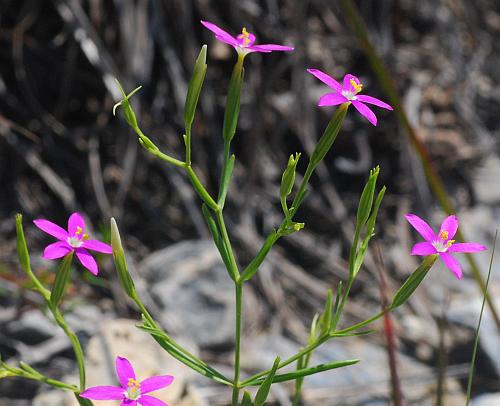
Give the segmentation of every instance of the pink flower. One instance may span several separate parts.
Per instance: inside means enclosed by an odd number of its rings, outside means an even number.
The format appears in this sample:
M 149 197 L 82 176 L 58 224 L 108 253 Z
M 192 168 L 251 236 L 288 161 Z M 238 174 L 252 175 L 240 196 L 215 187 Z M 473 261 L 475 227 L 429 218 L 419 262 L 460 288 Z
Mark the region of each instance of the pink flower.
M 236 37 L 234 37 L 214 24 L 206 21 L 200 21 L 204 26 L 215 34 L 216 39 L 234 47 L 239 54 L 244 55 L 254 52 L 259 52 L 268 53 L 274 51 L 293 51 L 294 47 L 272 44 L 268 44 L 254 45 L 256 38 L 254 34 L 247 32 L 246 28 L 243 28 L 241 33 Z
M 115 362 L 117 375 L 119 380 L 120 386 L 99 386 L 88 388 L 84 392 L 80 393 L 80 397 L 95 400 L 121 400 L 121 406 L 136 406 L 138 402 L 142 406 L 168 406 L 166 403 L 154 397 L 145 394 L 169 386 L 175 378 L 170 375 L 156 376 L 145 379 L 141 382 L 137 381 L 133 367 L 127 359 L 121 357 L 117 357 Z
M 462 272 L 460 264 L 450 253 L 473 253 L 482 251 L 488 248 L 484 246 L 476 243 L 455 243 L 454 237 L 458 228 L 458 218 L 454 215 L 448 216 L 442 223 L 438 235 L 435 235 L 432 229 L 424 220 L 413 214 L 406 214 L 405 217 L 408 221 L 415 229 L 426 241 L 415 244 L 412 249 L 411 255 L 419 255 L 423 256 L 439 254 L 445 264 L 455 275 L 459 280 L 462 276 Z
M 111 246 L 100 241 L 89 239 L 89 235 L 85 231 L 85 223 L 83 217 L 78 213 L 73 213 L 68 220 L 68 229 L 67 231 L 50 221 L 43 219 L 38 219 L 33 221 L 37 227 L 46 233 L 58 239 L 59 241 L 51 244 L 46 247 L 43 254 L 43 258 L 48 259 L 57 259 L 65 256 L 73 250 L 82 265 L 94 275 L 98 275 L 98 265 L 94 259 L 88 251 L 90 250 L 106 254 L 112 254 L 112 250 Z
M 376 98 L 366 95 L 359 95 L 363 86 L 357 77 L 351 74 L 348 74 L 344 76 L 342 85 L 334 79 L 322 71 L 315 69 L 307 69 L 307 71 L 334 90 L 334 92 L 323 95 L 318 102 L 318 106 L 326 106 L 339 105 L 345 103 L 352 103 L 359 113 L 369 121 L 373 125 L 377 125 L 377 118 L 371 109 L 365 105 L 365 103 L 372 104 L 385 109 L 394 110 L 391 106 Z

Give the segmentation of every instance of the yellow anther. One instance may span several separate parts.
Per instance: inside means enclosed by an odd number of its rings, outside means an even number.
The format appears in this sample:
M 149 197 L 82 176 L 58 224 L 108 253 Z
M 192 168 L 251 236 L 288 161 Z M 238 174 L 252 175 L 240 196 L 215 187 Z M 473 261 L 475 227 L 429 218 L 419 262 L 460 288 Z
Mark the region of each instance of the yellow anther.
M 350 83 L 353 88 L 354 88 L 355 92 L 355 93 L 359 93 L 362 89 L 363 85 L 360 83 L 355 83 L 357 82 L 353 79 L 350 79 Z
M 446 244 L 446 245 L 448 248 L 452 246 L 450 245 L 453 245 L 453 242 L 454 244 L 456 240 L 449 240 Z
M 449 232 L 444 230 L 439 233 L 439 237 L 443 240 L 447 240 L 449 236 Z
M 250 42 L 249 34 L 245 26 L 244 28 L 243 26 L 241 35 L 243 38 L 244 45 L 248 45 Z
M 89 239 L 89 235 L 86 233 L 84 233 L 82 237 L 83 240 L 85 240 Z
M 127 386 L 131 388 L 134 387 L 132 388 L 138 389 L 140 386 L 140 382 L 132 378 L 129 378 Z
M 82 234 L 83 230 L 80 226 L 77 226 L 77 232 L 76 230 L 75 235 L 77 235 L 77 236 L 81 234 Z

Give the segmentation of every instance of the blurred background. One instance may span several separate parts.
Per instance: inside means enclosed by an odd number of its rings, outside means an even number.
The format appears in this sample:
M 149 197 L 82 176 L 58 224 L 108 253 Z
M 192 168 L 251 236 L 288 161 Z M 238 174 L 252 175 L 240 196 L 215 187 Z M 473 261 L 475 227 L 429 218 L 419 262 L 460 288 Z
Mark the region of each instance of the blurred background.
M 360 1 L 292 0 L 86 0 L 0 0 L 0 354 L 10 362 L 25 361 L 57 379 L 75 380 L 75 365 L 68 339 L 48 321 L 17 262 L 14 214 L 23 213 L 26 236 L 36 272 L 47 285 L 53 282 L 56 263 L 41 259 L 41 252 L 51 239 L 33 227 L 31 221 L 42 216 L 64 226 L 72 211 L 83 212 L 94 234 L 109 240 L 109 217 L 116 217 L 139 291 L 156 319 L 171 333 L 200 356 L 230 375 L 233 346 L 233 288 L 207 232 L 198 200 L 183 172 L 150 156 L 140 146 L 120 114 L 113 118 L 112 106 L 121 96 L 113 79 L 117 77 L 129 91 L 140 84 L 144 88 L 132 98 L 141 128 L 163 151 L 183 159 L 183 105 L 194 61 L 202 44 L 208 44 L 208 69 L 193 130 L 193 165 L 210 192 L 216 193 L 221 165 L 223 112 L 228 82 L 236 56 L 233 48 L 216 41 L 198 20 L 210 20 L 236 36 L 244 26 L 257 36 L 257 42 L 295 45 L 294 53 L 251 54 L 247 59 L 240 120 L 233 146 L 237 161 L 226 207 L 226 221 L 240 264 L 248 264 L 268 233 L 282 221 L 278 184 L 290 153 L 304 153 L 297 169 L 303 174 L 309 154 L 335 109 L 316 107 L 317 99 L 329 89 L 304 70 L 317 67 L 339 79 L 347 72 L 359 76 L 367 94 L 394 103 L 352 25 L 346 4 L 355 4 L 366 25 L 368 35 L 398 92 L 405 116 L 378 109 L 379 126 L 375 127 L 351 110 L 338 140 L 312 180 L 309 195 L 296 219 L 307 223 L 303 231 L 281 239 L 246 291 L 242 366 L 245 375 L 270 367 L 276 354 L 290 355 L 306 342 L 311 318 L 322 309 L 327 290 L 345 278 L 358 198 L 371 167 L 381 165 L 380 183 L 388 187 L 368 260 L 354 286 L 342 324 L 347 325 L 373 315 L 420 262 L 408 254 L 417 237 L 402 216 L 409 211 L 427 219 L 436 229 L 445 216 L 420 157 L 422 153 L 443 182 L 467 240 L 490 246 L 500 219 L 500 119 L 500 3 L 495 0 L 364 0 Z M 304 405 L 387 405 L 397 392 L 411 405 L 464 405 L 467 372 L 482 296 L 464 256 L 460 257 L 466 275 L 460 282 L 440 263 L 408 304 L 394 314 L 389 329 L 375 323 L 375 335 L 331 341 L 315 353 L 312 363 L 351 358 L 363 359 L 358 365 L 306 378 L 303 391 Z M 230 392 L 196 375 L 157 349 L 148 335 L 135 328 L 140 314 L 120 290 L 110 258 L 102 258 L 99 279 L 77 266 L 63 309 L 88 351 L 89 385 L 112 384 L 114 354 L 126 356 L 142 370 L 176 375 L 176 385 L 164 393 L 172 405 L 226 405 Z M 473 393 L 475 405 L 500 405 L 500 325 L 487 308 L 483 322 Z M 31 381 L 1 380 L 0 405 L 73 405 L 71 398 Z M 495 260 L 490 287 L 492 302 L 500 313 L 500 260 Z M 292 386 L 273 386 L 272 398 L 276 405 L 288 405 Z M 491 250 L 473 257 L 485 279 Z

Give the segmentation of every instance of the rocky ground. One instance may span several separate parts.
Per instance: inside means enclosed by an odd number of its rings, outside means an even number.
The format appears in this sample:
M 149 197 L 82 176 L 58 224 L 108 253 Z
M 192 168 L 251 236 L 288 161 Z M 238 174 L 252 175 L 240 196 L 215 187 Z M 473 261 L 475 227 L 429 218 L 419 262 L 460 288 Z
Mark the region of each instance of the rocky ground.
M 232 322 L 234 313 L 232 287 L 207 233 L 198 203 L 184 174 L 151 158 L 141 149 L 121 118 L 114 118 L 110 111 L 118 96 L 112 77 L 118 77 L 129 88 L 145 85 L 135 98 L 139 119 L 148 135 L 175 156 L 182 156 L 182 111 L 187 83 L 196 53 L 203 42 L 209 45 L 208 70 L 193 135 L 195 166 L 210 190 L 216 190 L 222 144 L 221 129 L 225 92 L 234 57 L 231 49 L 217 42 L 197 23 L 201 18 L 215 22 L 236 34 L 243 24 L 265 42 L 295 44 L 293 55 L 253 55 L 248 60 L 239 129 L 233 146 L 238 159 L 227 205 L 227 222 L 239 262 L 246 264 L 260 246 L 265 235 L 280 222 L 279 180 L 289 154 L 296 151 L 309 152 L 332 111 L 314 106 L 325 87 L 304 72 L 305 67 L 318 67 L 340 78 L 346 71 L 358 74 L 370 95 L 385 97 L 339 7 L 323 0 L 305 1 L 138 1 L 4 0 L 0 8 L 0 355 L 11 363 L 22 359 L 56 378 L 75 379 L 75 365 L 68 340 L 39 309 L 40 299 L 30 291 L 16 260 L 14 213 L 23 212 L 35 270 L 48 285 L 53 279 L 53 265 L 39 258 L 46 240 L 28 221 L 41 215 L 62 224 L 73 210 L 85 212 L 94 229 L 105 233 L 110 215 L 117 218 L 140 292 L 157 320 L 192 350 L 230 374 L 233 347 Z M 347 324 L 369 316 L 380 309 L 379 269 L 383 268 L 387 287 L 393 292 L 418 263 L 407 254 L 415 239 L 402 215 L 412 210 L 437 226 L 443 218 L 417 158 L 394 114 L 381 111 L 376 129 L 351 112 L 333 150 L 312 181 L 312 190 L 300 215 L 307 228 L 281 241 L 245 292 L 245 324 L 243 370 L 247 374 L 269 367 L 276 353 L 289 355 L 305 342 L 311 317 L 321 309 L 327 290 L 344 278 L 357 200 L 370 168 L 380 163 L 382 183 L 388 186 L 375 241 L 382 248 L 383 267 L 374 248 L 356 283 L 342 323 Z M 466 239 L 489 245 L 500 222 L 500 153 L 499 148 L 500 60 L 500 6 L 494 1 L 357 1 L 376 48 L 391 71 L 412 125 L 430 152 L 432 161 L 456 206 Z M 436 267 L 409 304 L 394 314 L 400 384 L 408 405 L 436 404 L 439 376 L 445 376 L 444 405 L 462 405 L 481 296 L 468 270 L 460 283 L 441 265 Z M 103 279 L 90 279 L 78 269 L 64 306 L 68 319 L 81 338 L 89 357 L 89 384 L 113 382 L 112 363 L 115 354 L 127 355 L 146 374 L 162 372 L 175 374 L 176 384 L 164 393 L 171 405 L 227 405 L 230 393 L 193 374 L 159 351 L 148 336 L 133 327 L 140 316 L 118 287 L 110 260 L 103 260 Z M 306 405 L 388 405 L 390 384 L 386 345 L 380 324 L 379 334 L 330 342 L 313 356 L 318 363 L 343 358 L 362 358 L 359 365 L 307 378 L 303 389 Z M 488 311 L 483 321 L 472 405 L 489 406 L 500 404 L 500 334 Z M 72 405 L 73 399 L 32 382 L 3 379 L 0 383 L 0 405 Z M 500 258 L 494 260 L 490 292 L 500 310 Z M 276 404 L 287 405 L 291 387 L 279 384 L 271 393 Z M 489 254 L 475 256 L 484 275 L 487 271 Z

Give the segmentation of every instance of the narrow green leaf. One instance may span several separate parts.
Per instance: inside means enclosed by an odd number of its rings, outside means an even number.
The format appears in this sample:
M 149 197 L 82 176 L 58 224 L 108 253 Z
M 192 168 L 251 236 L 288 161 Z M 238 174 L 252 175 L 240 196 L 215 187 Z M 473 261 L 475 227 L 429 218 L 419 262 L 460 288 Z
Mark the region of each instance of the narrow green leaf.
M 339 333 L 333 332 L 328 335 L 333 338 L 334 337 L 342 338 L 343 337 L 349 337 L 362 336 L 374 333 L 376 330 L 371 329 L 369 330 L 359 332 L 351 333 Z
M 22 223 L 22 215 L 17 213 L 16 218 L 16 224 L 17 246 L 17 250 L 20 262 L 23 268 L 26 272 L 30 271 L 30 259 L 28 250 L 24 234 Z
M 202 212 L 208 227 L 213 239 L 215 245 L 219 252 L 231 279 L 235 280 L 235 276 L 228 270 L 231 270 L 230 260 L 217 224 L 206 204 L 202 204 Z
M 322 161 L 332 146 L 341 128 L 346 114 L 348 109 L 348 103 L 344 103 L 338 107 L 324 132 L 314 150 L 310 158 L 310 165 L 314 168 Z
M 111 218 L 111 244 L 113 252 L 113 257 L 119 281 L 127 295 L 132 298 L 135 297 L 136 293 L 135 285 L 131 276 L 128 270 L 127 264 L 124 251 L 122 244 L 120 235 L 118 227 L 116 222 L 114 218 Z
M 275 360 L 273 366 L 265 379 L 260 386 L 256 395 L 254 402 L 255 406 L 263 406 L 269 394 L 270 388 L 271 386 L 280 362 L 280 357 L 278 356 Z
M 250 280 L 255 274 L 271 249 L 279 237 L 278 233 L 276 231 L 272 231 L 267 238 L 264 244 L 256 256 L 245 269 L 240 276 L 240 281 L 244 282 Z
M 337 288 L 336 296 L 334 305 L 333 306 L 333 315 L 330 324 L 330 329 L 331 331 L 333 327 L 334 329 L 333 322 L 337 317 L 337 313 L 339 310 L 340 301 L 342 293 L 343 285 L 342 281 L 339 281 Z
M 66 255 L 62 261 L 56 274 L 54 285 L 52 291 L 50 295 L 50 301 L 53 306 L 57 307 L 61 300 L 63 296 L 67 286 L 70 280 L 71 268 L 74 252 L 72 251 Z
M 420 284 L 423 280 L 435 262 L 439 255 L 435 254 L 426 257 L 422 263 L 407 279 L 399 289 L 394 296 L 391 306 L 392 310 L 393 309 L 398 307 L 405 303 Z
M 223 126 L 223 137 L 226 143 L 231 141 L 235 134 L 237 125 L 240 108 L 240 97 L 244 74 L 243 63 L 243 59 L 238 57 L 238 60 L 234 67 L 231 77 L 229 87 L 226 103 Z
M 357 359 L 352 360 L 338 361 L 322 364 L 312 367 L 298 370 L 285 374 L 275 375 L 273 379 L 273 383 L 283 382 L 314 374 L 325 371 L 344 367 L 352 365 L 357 363 L 361 360 Z M 253 381 L 247 382 L 245 386 L 259 386 L 263 382 L 263 378 L 259 378 Z
M 495 254 L 497 235 L 498 237 L 498 229 L 497 229 L 494 237 L 492 245 L 493 249 L 490 257 L 490 261 L 486 280 L 485 291 L 483 294 L 483 299 L 480 312 L 477 326 L 475 331 L 473 348 L 472 357 L 469 369 L 468 377 L 468 381 L 466 395 L 466 402 L 465 406 L 468 406 L 471 398 L 472 384 L 475 369 L 477 352 L 478 348 L 479 340 L 480 330 L 486 299 L 488 292 L 488 288 Z
M 333 297 L 333 293 L 331 289 L 328 289 L 327 295 L 327 299 L 325 305 L 325 307 L 323 313 L 321 317 L 321 330 L 320 335 L 326 334 L 330 330 L 332 318 Z
M 222 173 L 220 185 L 218 199 L 218 205 L 223 209 L 226 198 L 228 191 L 229 185 L 234 167 L 235 160 L 235 156 L 234 154 L 229 157 L 223 168 Z
M 232 382 L 227 378 L 210 366 L 194 356 L 181 350 L 166 333 L 152 326 L 147 320 L 143 318 L 143 325 L 138 327 L 143 330 L 147 331 L 160 346 L 173 357 L 192 369 L 204 376 L 211 379 L 229 386 L 232 386 Z
M 246 391 L 245 391 L 243 395 L 241 406 L 253 406 L 253 405 L 250 393 Z
M 193 122 L 197 105 L 206 74 L 207 66 L 206 62 L 207 46 L 203 45 L 197 58 L 194 67 L 192 76 L 189 83 L 185 104 L 184 113 L 184 121 L 186 129 L 190 128 Z

